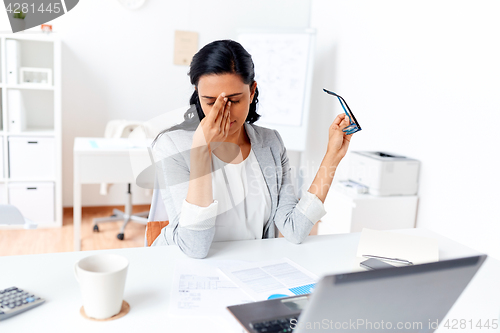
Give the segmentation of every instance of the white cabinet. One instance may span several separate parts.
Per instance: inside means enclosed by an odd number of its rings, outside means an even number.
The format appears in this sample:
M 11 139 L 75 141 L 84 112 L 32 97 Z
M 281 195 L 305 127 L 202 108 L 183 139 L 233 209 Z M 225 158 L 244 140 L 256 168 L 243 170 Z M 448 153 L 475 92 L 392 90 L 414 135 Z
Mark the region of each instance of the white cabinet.
M 0 34 L 0 102 L 1 106 L 0 125 L 0 202 L 12 204 L 19 208 L 23 215 L 37 223 L 39 228 L 62 226 L 62 197 L 61 88 L 61 42 L 56 34 L 29 33 L 17 34 Z M 31 76 L 22 80 L 22 71 L 28 68 Z M 44 79 L 39 73 L 50 76 L 50 81 Z
M 9 146 L 9 176 L 11 180 L 22 179 L 42 179 L 53 180 L 55 177 L 55 141 L 53 137 L 26 137 L 8 136 Z
M 4 167 L 4 155 L 3 142 L 3 138 L 4 137 L 0 136 L 0 179 L 4 179 L 5 178 Z
M 411 228 L 415 227 L 417 209 L 418 205 L 418 196 L 375 196 L 368 194 L 360 194 L 354 193 L 344 188 L 340 185 L 334 185 L 330 190 L 324 204 L 327 213 L 321 220 L 318 226 L 318 234 L 329 234 L 359 232 L 364 228 L 379 230 L 402 229 Z
M 25 218 L 38 223 L 53 223 L 55 218 L 54 213 L 54 182 L 27 182 L 23 183 L 9 183 L 9 203 L 17 207 L 21 212 Z
M 5 184 L 4 183 L 0 183 L 0 204 L 6 204 L 8 203 L 7 196 L 7 189 Z

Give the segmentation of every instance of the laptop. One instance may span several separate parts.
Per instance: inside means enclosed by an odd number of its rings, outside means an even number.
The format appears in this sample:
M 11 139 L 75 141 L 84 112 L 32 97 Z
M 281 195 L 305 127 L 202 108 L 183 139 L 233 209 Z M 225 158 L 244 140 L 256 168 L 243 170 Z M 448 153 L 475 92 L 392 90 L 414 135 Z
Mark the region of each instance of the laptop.
M 403 267 L 386 268 L 368 271 L 324 276 L 317 284 L 312 294 L 282 298 L 231 306 L 227 308 L 249 333 L 264 332 L 292 332 L 296 333 L 311 332 L 434 332 L 452 306 L 486 259 L 486 255 L 476 256 Z

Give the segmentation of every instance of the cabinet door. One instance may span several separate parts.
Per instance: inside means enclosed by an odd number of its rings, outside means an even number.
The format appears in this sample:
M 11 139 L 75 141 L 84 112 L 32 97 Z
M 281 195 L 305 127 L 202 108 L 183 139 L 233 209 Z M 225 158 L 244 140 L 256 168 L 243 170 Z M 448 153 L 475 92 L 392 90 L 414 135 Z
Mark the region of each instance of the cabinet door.
M 44 179 L 51 180 L 55 178 L 55 143 L 54 138 L 46 137 L 9 137 L 9 170 L 10 178 L 15 179 Z
M 6 185 L 4 183 L 0 183 L 0 204 L 8 204 L 6 192 Z
M 368 194 L 358 194 L 345 191 L 336 187 L 332 187 L 324 203 L 327 214 L 321 219 L 322 221 L 318 227 L 318 234 L 331 234 L 340 233 L 361 232 L 363 228 L 378 230 L 384 230 L 414 228 L 415 226 L 418 198 L 417 196 L 376 196 Z
M 0 137 L 0 179 L 2 179 L 6 177 L 4 170 L 4 152 L 3 141 L 3 137 Z
M 384 197 L 367 195 L 361 196 L 355 199 L 355 207 L 353 211 L 351 223 L 351 232 L 361 232 L 363 228 L 378 230 L 405 229 L 415 227 L 416 214 L 418 198 L 417 196 L 388 196 Z
M 50 182 L 35 182 L 31 183 L 27 182 L 23 183 L 15 183 L 9 184 L 9 202 L 20 210 L 24 217 L 32 221 L 39 223 L 49 223 L 54 222 L 55 218 L 54 213 L 54 183 Z

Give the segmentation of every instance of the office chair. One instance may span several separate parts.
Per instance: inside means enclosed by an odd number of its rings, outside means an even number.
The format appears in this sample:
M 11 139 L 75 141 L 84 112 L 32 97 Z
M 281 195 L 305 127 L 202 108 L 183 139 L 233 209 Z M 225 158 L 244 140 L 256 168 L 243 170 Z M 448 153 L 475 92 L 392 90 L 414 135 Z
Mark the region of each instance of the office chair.
M 147 222 L 147 217 L 150 212 L 144 212 L 132 214 L 132 197 L 131 184 L 129 183 L 127 188 L 125 206 L 124 211 L 113 209 L 113 213 L 110 217 L 96 218 L 93 219 L 93 232 L 99 232 L 98 224 L 101 223 L 121 221 L 124 222 L 120 229 L 120 232 L 116 235 L 119 240 L 124 240 L 124 232 L 125 228 L 129 222 L 136 222 L 145 225 Z M 137 128 L 142 124 L 138 122 L 129 122 L 121 120 L 109 121 L 105 130 L 105 137 L 110 138 L 126 138 Z M 106 195 L 108 191 L 109 184 L 101 184 L 101 194 Z
M 146 228 L 145 235 L 145 247 L 150 246 L 151 243 L 157 238 L 160 233 L 162 228 L 168 224 L 168 216 L 165 205 L 162 198 L 159 187 L 158 181 L 155 176 L 154 188 L 151 205 Z M 149 241 L 147 240 L 149 235 Z
M 148 216 L 149 212 L 144 212 L 132 214 L 132 196 L 131 185 L 129 182 L 128 189 L 126 195 L 125 210 L 123 211 L 117 209 L 113 209 L 113 213 L 110 217 L 96 218 L 93 219 L 93 232 L 99 232 L 98 224 L 100 223 L 120 221 L 124 221 L 123 225 L 121 226 L 120 231 L 117 235 L 118 240 L 124 240 L 124 232 L 125 228 L 130 221 L 135 222 L 143 224 L 146 224 L 148 220 L 146 217 Z
M 157 237 L 160 233 L 162 228 L 168 224 L 168 215 L 160 191 L 159 181 L 156 176 L 156 163 L 151 149 L 148 150 L 151 164 L 149 169 L 149 173 L 146 178 L 153 181 L 153 192 L 150 210 L 148 217 L 148 221 L 145 232 L 145 247 L 149 246 Z M 184 106 L 159 116 L 150 121 L 146 125 L 150 133 L 155 133 L 154 137 L 164 129 L 180 123 L 184 120 L 184 115 L 191 106 Z M 134 136 L 135 132 L 130 135 Z
M 158 187 L 158 182 L 155 178 L 155 188 L 153 191 L 153 193 L 151 205 L 148 218 L 148 222 L 159 221 L 164 221 L 168 220 L 168 216 L 165 205 L 162 198 L 160 191 Z
M 11 205 L 0 205 L 0 225 L 23 225 L 24 229 L 37 229 L 37 223 L 23 217 L 22 213 L 15 206 Z

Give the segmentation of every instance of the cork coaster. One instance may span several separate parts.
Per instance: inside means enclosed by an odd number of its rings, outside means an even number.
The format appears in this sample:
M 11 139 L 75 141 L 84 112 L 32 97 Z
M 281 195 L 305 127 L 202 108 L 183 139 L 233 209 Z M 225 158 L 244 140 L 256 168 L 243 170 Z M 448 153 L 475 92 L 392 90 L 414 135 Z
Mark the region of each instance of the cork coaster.
M 129 312 L 130 308 L 130 307 L 129 303 L 124 300 L 123 301 L 122 306 L 120 312 L 113 316 L 109 318 L 101 319 L 97 319 L 89 317 L 88 317 L 85 313 L 83 305 L 80 309 L 80 314 L 85 318 L 94 321 L 109 321 L 113 320 L 118 319 L 124 316 Z

